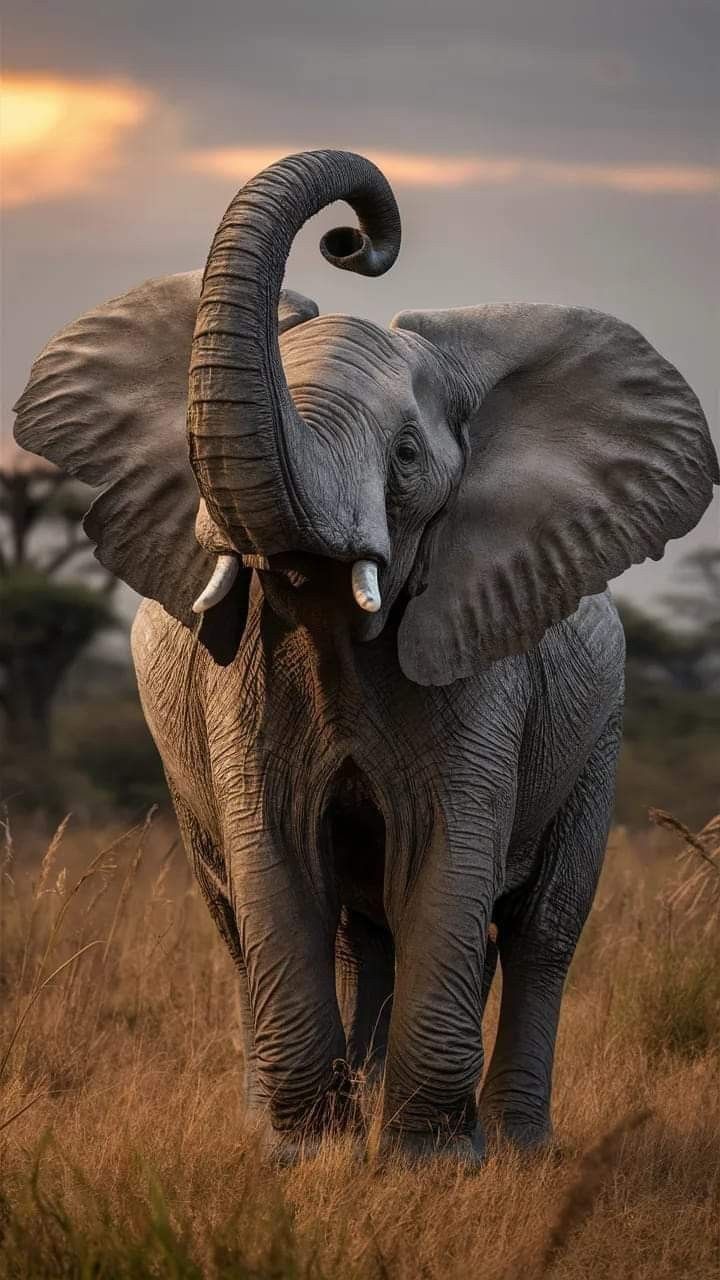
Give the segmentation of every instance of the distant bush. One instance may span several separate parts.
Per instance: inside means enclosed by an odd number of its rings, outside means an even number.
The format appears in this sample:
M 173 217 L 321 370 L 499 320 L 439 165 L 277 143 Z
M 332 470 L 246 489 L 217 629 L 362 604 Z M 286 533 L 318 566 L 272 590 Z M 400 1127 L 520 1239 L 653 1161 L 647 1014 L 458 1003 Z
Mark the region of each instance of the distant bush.
M 647 809 L 661 796 L 666 807 L 679 814 L 691 828 L 700 824 L 707 813 L 717 807 L 720 766 L 720 689 L 714 674 L 720 654 L 720 554 L 708 548 L 685 557 L 678 576 L 686 591 L 669 597 L 678 626 L 653 617 L 624 600 L 617 601 L 626 634 L 627 654 L 623 749 L 620 762 L 616 811 L 617 821 L 637 827 L 644 823 Z
M 110 601 L 116 582 L 90 556 L 91 544 L 79 527 L 87 502 L 86 489 L 67 480 L 55 468 L 18 450 L 0 470 L 0 713 L 0 733 L 5 751 L 21 748 L 35 755 L 49 750 L 52 712 L 65 673 L 94 637 L 116 623 Z
M 698 827 L 707 813 L 717 807 L 720 773 L 720 694 L 683 691 L 666 684 L 653 684 L 629 668 L 627 678 L 623 744 L 619 767 L 616 807 L 616 821 L 638 828 L 644 824 L 648 808 L 661 796 L 665 807 L 680 815 L 690 827 Z
M 167 791 L 160 758 L 145 723 L 138 698 L 134 696 L 123 699 L 109 698 L 59 707 L 56 716 L 56 736 L 58 761 L 73 774 L 83 774 L 97 794 L 97 800 L 121 812 L 139 811 L 166 798 Z
M 14 812 L 35 812 L 55 823 L 70 810 L 85 820 L 102 819 L 111 815 L 137 815 L 153 804 L 167 800 L 167 790 L 160 759 L 146 726 L 136 693 L 83 701 L 59 702 L 54 717 L 52 742 L 49 748 L 13 750 L 11 743 L 0 754 L 0 773 L 2 777 L 2 799 L 9 799 Z

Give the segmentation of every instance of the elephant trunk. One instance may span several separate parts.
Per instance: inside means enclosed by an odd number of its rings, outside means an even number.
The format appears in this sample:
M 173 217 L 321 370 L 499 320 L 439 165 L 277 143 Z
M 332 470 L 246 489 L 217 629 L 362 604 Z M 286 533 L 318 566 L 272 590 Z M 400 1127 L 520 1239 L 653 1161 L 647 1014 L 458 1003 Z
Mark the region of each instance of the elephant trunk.
M 400 222 L 396 202 L 387 181 L 374 165 L 354 153 L 318 151 L 291 156 L 269 167 L 241 189 L 229 207 L 215 235 L 206 266 L 192 346 L 189 386 L 188 425 L 191 461 L 210 514 L 239 551 L 255 550 L 267 556 L 294 549 L 329 556 L 342 550 L 332 530 L 316 528 L 304 509 L 302 485 L 291 464 L 289 442 L 294 435 L 292 454 L 295 459 L 303 452 L 301 434 L 307 429 L 290 396 L 279 357 L 277 312 L 282 278 L 293 239 L 306 220 L 337 199 L 346 200 L 358 215 L 360 228 L 339 228 L 324 235 L 320 248 L 326 259 L 338 267 L 374 277 L 392 266 L 400 247 Z

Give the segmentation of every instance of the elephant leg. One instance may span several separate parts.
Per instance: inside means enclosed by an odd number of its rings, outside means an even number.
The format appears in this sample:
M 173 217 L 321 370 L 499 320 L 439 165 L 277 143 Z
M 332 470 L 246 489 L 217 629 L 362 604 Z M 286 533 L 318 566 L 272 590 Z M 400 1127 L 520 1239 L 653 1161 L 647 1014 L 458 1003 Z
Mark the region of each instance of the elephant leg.
M 482 1022 L 486 949 L 503 833 L 488 830 L 487 843 L 475 835 L 482 822 L 475 815 L 460 833 L 436 832 L 405 904 L 389 903 L 396 945 L 396 978 L 385 1081 L 382 1148 L 398 1148 L 412 1159 L 440 1153 L 478 1164 L 484 1156 L 484 1139 L 477 1122 L 475 1094 L 483 1067 Z
M 378 924 L 359 912 L 343 908 L 336 938 L 336 971 L 338 995 L 347 1042 L 347 1060 L 352 1071 L 365 1070 L 371 1080 L 379 1077 L 385 1063 L 394 985 L 394 947 L 391 933 L 386 925 Z
M 257 1067 L 254 1029 L 247 972 L 243 962 L 241 966 L 241 975 L 237 990 L 237 1006 L 238 1020 L 242 1042 L 245 1071 L 244 1092 L 246 1108 L 250 1116 L 265 1119 L 269 1115 L 266 1095 L 260 1080 Z
M 312 1143 L 326 1128 L 346 1125 L 351 1105 L 345 1050 L 345 1039 L 336 996 L 334 947 L 337 922 L 321 884 L 315 884 L 297 856 L 269 831 L 233 832 L 234 846 L 230 859 L 234 910 L 248 977 L 249 1001 L 253 1016 L 254 1036 L 254 1065 L 258 1088 L 268 1101 L 272 1127 L 278 1137 L 278 1158 L 291 1163 L 306 1143 Z
M 259 1082 L 256 1067 L 253 1024 L 249 998 L 248 977 L 242 954 L 236 920 L 227 894 L 226 875 L 224 861 L 216 843 L 200 823 L 173 786 L 168 784 L 181 835 L 188 859 L 211 915 L 238 971 L 237 1005 L 243 1049 L 245 1102 L 249 1112 L 261 1116 L 266 1114 L 266 1100 Z
M 551 1087 L 555 1044 L 564 984 L 577 942 L 592 904 L 602 864 L 613 810 L 616 766 L 621 733 L 619 714 L 608 724 L 571 793 L 545 833 L 539 854 L 539 872 L 533 883 L 498 904 L 497 915 L 503 987 L 497 1039 L 480 1102 L 482 1119 L 527 1150 L 545 1144 L 551 1136 Z
M 499 955 L 496 931 L 494 924 L 488 934 L 483 970 L 482 983 L 482 1008 L 483 1015 L 496 973 Z

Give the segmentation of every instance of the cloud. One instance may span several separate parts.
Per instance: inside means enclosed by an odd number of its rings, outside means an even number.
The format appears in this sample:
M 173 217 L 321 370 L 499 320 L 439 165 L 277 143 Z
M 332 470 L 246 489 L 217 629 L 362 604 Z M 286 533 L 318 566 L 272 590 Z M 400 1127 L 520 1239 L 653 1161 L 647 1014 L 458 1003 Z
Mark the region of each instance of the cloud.
M 119 162 L 123 142 L 147 116 L 151 101 L 150 95 L 129 82 L 96 80 L 89 81 L 37 75 L 9 74 L 3 78 L 0 136 L 3 168 L 1 203 L 8 207 L 65 197 L 89 190 Z
M 360 151 L 376 162 L 391 181 L 400 186 L 420 188 L 473 187 L 507 185 L 569 186 L 603 188 L 641 194 L 706 194 L 720 189 L 720 170 L 707 166 L 605 165 L 594 163 L 551 162 L 519 156 L 460 156 L 377 150 L 372 147 L 359 147 Z M 234 147 L 199 149 L 184 153 L 179 160 L 182 166 L 191 170 L 241 182 L 276 160 L 301 148 L 296 145 L 258 148 Z
M 706 194 L 720 190 L 720 169 L 709 166 L 676 166 L 626 165 L 608 166 L 597 164 L 548 163 L 540 162 L 531 166 L 531 171 L 536 173 L 538 180 L 549 185 L 563 185 L 601 187 L 643 194 Z

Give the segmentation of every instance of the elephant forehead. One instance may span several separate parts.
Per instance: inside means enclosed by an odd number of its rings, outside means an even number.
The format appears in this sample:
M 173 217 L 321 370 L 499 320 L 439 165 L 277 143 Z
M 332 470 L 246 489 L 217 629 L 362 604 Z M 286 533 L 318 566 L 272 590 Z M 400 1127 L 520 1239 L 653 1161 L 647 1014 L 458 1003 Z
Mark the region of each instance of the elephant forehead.
M 300 411 L 304 402 L 311 405 L 326 397 L 329 408 L 334 403 L 347 406 L 354 405 L 369 412 L 373 418 L 382 420 L 392 406 L 399 412 L 411 413 L 414 406 L 412 373 L 400 344 L 390 332 L 370 322 L 343 316 L 323 316 L 305 323 L 287 332 L 281 339 L 281 354 L 288 387 Z

